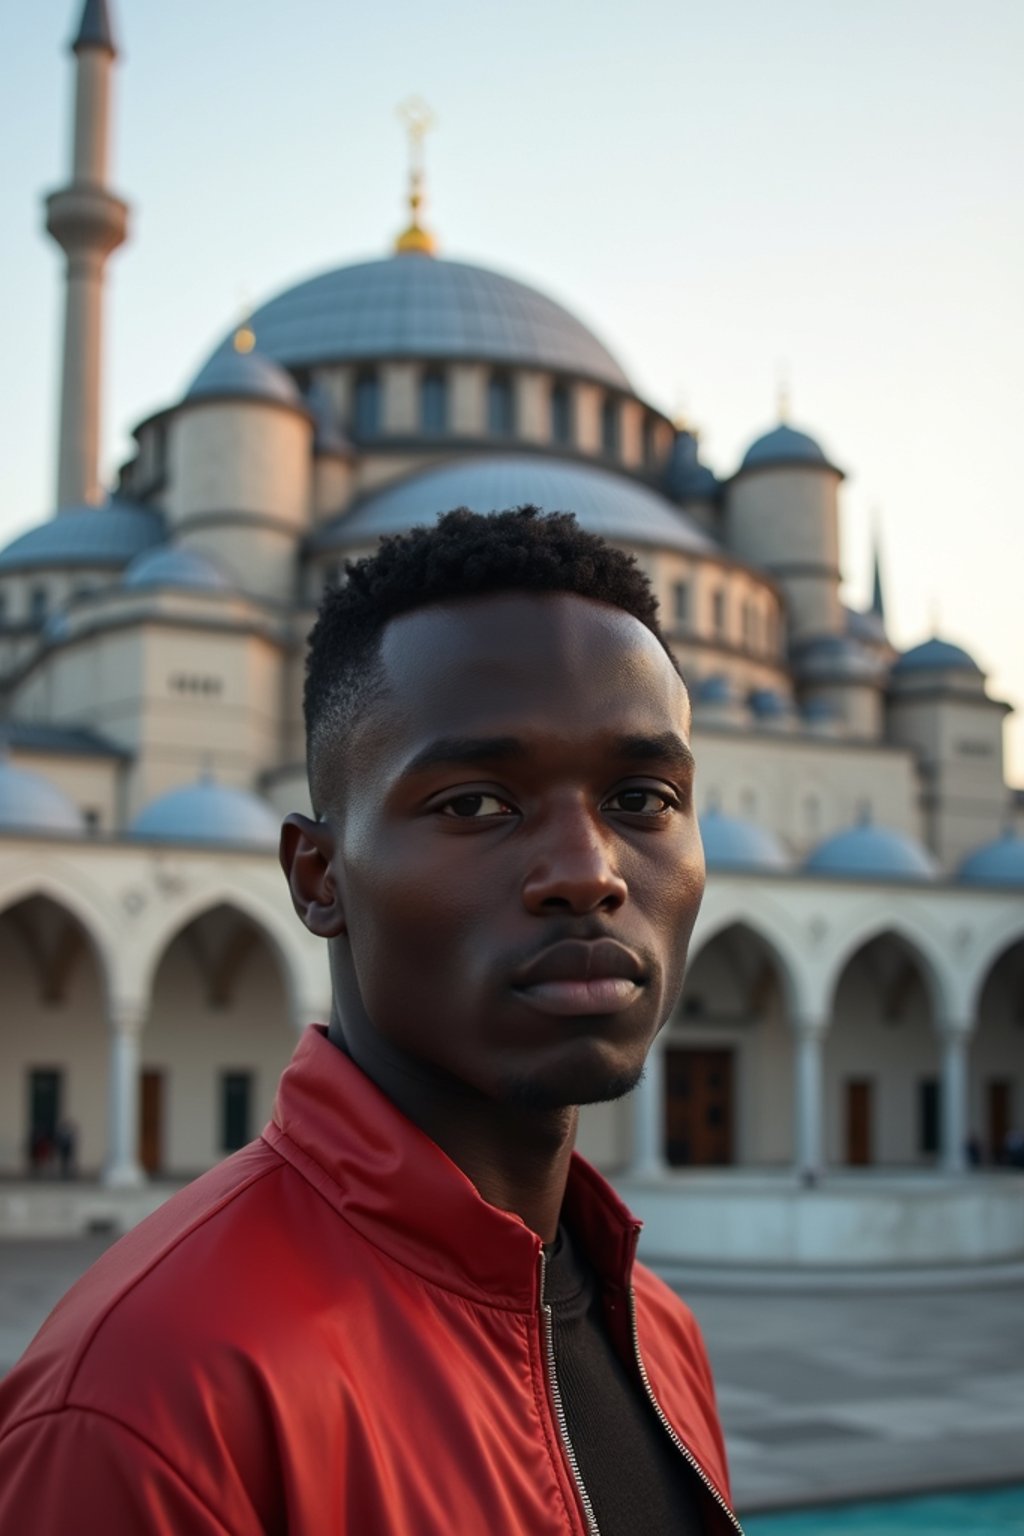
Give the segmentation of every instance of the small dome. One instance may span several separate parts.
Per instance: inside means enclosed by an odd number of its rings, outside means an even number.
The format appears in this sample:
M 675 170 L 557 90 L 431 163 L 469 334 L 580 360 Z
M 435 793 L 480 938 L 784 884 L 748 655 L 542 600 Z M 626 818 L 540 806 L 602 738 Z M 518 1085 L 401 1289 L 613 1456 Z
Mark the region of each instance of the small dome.
M 65 509 L 47 521 L 16 538 L 0 552 L 0 572 L 49 567 L 123 567 L 139 553 L 162 541 L 165 536 L 163 515 L 154 509 L 115 498 L 99 506 L 88 505 Z
M 692 500 L 713 500 L 717 498 L 720 488 L 718 480 L 711 469 L 700 462 L 698 440 L 693 433 L 681 429 L 676 435 L 666 476 L 666 488 L 674 498 L 681 501 Z
M 1024 836 L 1009 829 L 1002 836 L 972 852 L 962 863 L 957 873 L 957 878 L 965 883 L 976 884 L 989 884 L 1024 887 Z
M 818 636 L 801 644 L 794 650 L 794 668 L 801 679 L 882 682 L 885 670 L 885 663 L 858 639 L 847 634 Z
M 712 809 L 700 815 L 699 822 L 707 869 L 758 870 L 785 870 L 791 868 L 791 862 L 777 838 L 769 831 L 746 820 L 729 816 L 716 809 Z
M 4 756 L 0 754 L 0 830 L 65 833 L 81 833 L 84 829 L 84 818 L 71 799 L 42 775 L 15 766 Z
M 900 831 L 865 822 L 830 836 L 815 848 L 805 862 L 804 869 L 810 873 L 884 880 L 934 880 L 938 874 L 938 868 L 930 853 L 915 840 Z
M 145 552 L 134 560 L 125 572 L 121 582 L 126 588 L 169 587 L 209 591 L 230 591 L 232 585 L 217 565 L 208 557 L 196 550 L 176 545 L 165 545 Z
M 770 466 L 800 463 L 833 468 L 819 444 L 807 434 L 796 430 L 785 424 L 780 425 L 758 438 L 747 449 L 740 466 L 741 470 Z
M 887 644 L 884 616 L 873 609 L 863 611 L 845 608 L 846 633 L 849 637 L 864 644 L 870 645 Z
M 234 346 L 227 346 L 214 354 L 195 377 L 188 388 L 185 398 L 190 401 L 205 398 L 241 396 L 303 407 L 302 397 L 292 377 L 278 364 L 256 351 L 240 351 Z
M 161 795 L 142 810 L 131 824 L 130 833 L 137 838 L 187 843 L 235 844 L 253 848 L 274 849 L 279 841 L 280 820 L 270 805 L 250 793 L 205 778 Z
M 892 668 L 894 674 L 905 675 L 911 672 L 957 670 L 980 675 L 982 670 L 967 651 L 956 645 L 935 636 L 902 654 Z
M 351 512 L 324 526 L 309 543 L 318 552 L 371 543 L 383 535 L 403 532 L 426 523 L 447 510 L 464 506 L 483 514 L 532 502 L 547 511 L 573 511 L 582 527 L 607 539 L 697 553 L 718 551 L 716 545 L 683 512 L 659 494 L 631 478 L 594 465 L 523 453 L 514 455 L 461 458 L 409 476 L 369 495 Z

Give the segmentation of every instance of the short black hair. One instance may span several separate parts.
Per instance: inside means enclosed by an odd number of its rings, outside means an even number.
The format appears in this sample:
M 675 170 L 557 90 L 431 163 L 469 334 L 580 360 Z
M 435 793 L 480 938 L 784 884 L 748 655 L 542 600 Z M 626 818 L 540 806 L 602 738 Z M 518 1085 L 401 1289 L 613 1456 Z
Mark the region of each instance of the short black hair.
M 615 606 L 636 617 L 656 637 L 675 667 L 676 663 L 658 622 L 658 603 L 647 577 L 633 557 L 580 526 L 572 512 L 543 513 L 533 505 L 482 515 L 461 507 L 442 515 L 432 527 L 419 526 L 406 533 L 383 538 L 375 555 L 346 563 L 343 584 L 327 588 L 309 639 L 304 696 L 308 771 L 314 811 L 320 812 L 329 789 L 323 748 L 329 743 L 333 762 L 356 717 L 382 689 L 379 654 L 382 632 L 394 617 L 435 604 L 497 592 L 573 593 Z

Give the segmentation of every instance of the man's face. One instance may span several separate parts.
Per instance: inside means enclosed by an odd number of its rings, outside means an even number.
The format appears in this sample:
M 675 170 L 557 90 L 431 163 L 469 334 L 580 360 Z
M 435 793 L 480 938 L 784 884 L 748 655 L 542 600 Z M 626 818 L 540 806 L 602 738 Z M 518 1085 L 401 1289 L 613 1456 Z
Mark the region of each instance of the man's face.
M 355 1058 L 369 1068 L 375 1058 L 414 1077 L 441 1078 L 490 1099 L 552 1108 L 615 1097 L 635 1084 L 654 1036 L 679 997 L 689 939 L 704 887 L 703 853 L 693 807 L 688 700 L 684 686 L 650 631 L 624 611 L 570 594 L 505 594 L 423 609 L 392 621 L 382 640 L 386 693 L 360 721 L 345 751 L 343 809 L 327 813 L 337 835 L 331 865 L 346 923 L 332 954 L 345 1038 Z

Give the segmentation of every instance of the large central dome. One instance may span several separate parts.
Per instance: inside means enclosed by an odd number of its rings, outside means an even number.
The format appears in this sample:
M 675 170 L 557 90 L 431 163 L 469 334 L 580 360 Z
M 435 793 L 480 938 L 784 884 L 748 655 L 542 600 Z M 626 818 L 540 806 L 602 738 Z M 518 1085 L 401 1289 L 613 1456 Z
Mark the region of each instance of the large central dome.
M 260 353 L 291 369 L 322 363 L 393 358 L 465 359 L 517 366 L 532 366 L 583 377 L 633 393 L 625 372 L 604 345 L 573 314 L 538 291 L 504 275 L 474 265 L 413 255 L 401 255 L 330 270 L 283 292 L 255 311 L 249 322 Z M 230 337 L 218 349 L 219 354 L 232 346 Z

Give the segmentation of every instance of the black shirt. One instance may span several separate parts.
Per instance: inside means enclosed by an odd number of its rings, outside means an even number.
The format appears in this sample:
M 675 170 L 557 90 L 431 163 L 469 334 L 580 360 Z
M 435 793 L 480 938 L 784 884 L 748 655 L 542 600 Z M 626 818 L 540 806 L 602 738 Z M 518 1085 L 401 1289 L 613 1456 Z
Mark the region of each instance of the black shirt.
M 606 1329 L 598 1277 L 562 1226 L 556 1242 L 548 1251 L 544 1299 L 552 1310 L 553 1339 L 556 1373 L 570 1440 L 601 1536 L 695 1536 L 707 1529 L 701 1514 L 699 1480 L 669 1437 L 647 1397 L 638 1373 L 629 1371 L 613 1347 Z

